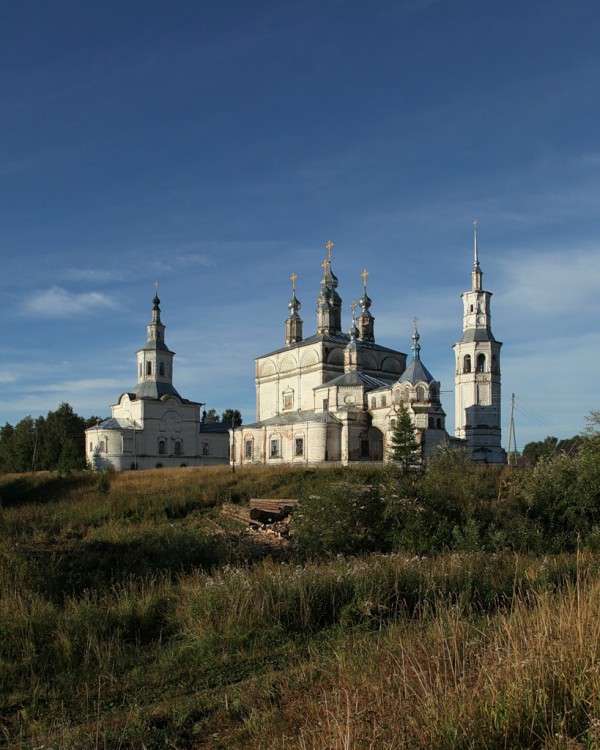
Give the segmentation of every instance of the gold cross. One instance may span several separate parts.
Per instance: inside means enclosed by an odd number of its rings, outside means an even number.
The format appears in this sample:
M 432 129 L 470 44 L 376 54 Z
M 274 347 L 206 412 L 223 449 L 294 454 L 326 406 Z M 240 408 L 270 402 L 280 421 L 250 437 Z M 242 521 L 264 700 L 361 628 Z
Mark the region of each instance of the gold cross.
M 328 260 L 331 261 L 331 249 L 334 245 L 334 244 L 330 239 L 325 246 L 328 252 Z
M 414 329 L 415 333 L 417 330 L 417 326 L 418 318 L 416 317 L 413 318 Z
M 362 279 L 363 277 L 363 282 L 364 288 L 366 291 L 367 278 L 369 274 L 369 272 L 365 269 L 361 275 Z
M 294 273 L 293 272 L 290 278 L 290 279 L 292 282 L 292 289 L 294 293 L 295 291 L 295 284 L 297 277 L 298 276 Z
M 156 281 L 154 282 L 155 290 L 156 292 L 158 288 L 158 281 Z
M 323 263 L 321 265 L 324 271 L 325 272 L 329 264 L 329 262 L 326 258 Z

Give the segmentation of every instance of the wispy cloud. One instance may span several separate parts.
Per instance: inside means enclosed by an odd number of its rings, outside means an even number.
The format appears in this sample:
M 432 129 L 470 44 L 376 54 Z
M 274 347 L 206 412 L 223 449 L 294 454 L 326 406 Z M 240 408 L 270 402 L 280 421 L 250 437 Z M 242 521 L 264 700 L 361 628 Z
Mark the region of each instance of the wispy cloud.
M 123 385 L 117 378 L 89 378 L 85 379 L 66 380 L 61 382 L 26 385 L 20 389 L 23 393 L 49 393 L 78 392 L 108 388 L 119 388 Z
M 22 313 L 28 316 L 43 316 L 47 318 L 66 318 L 81 315 L 88 315 L 98 311 L 118 308 L 118 304 L 107 295 L 99 292 L 89 292 L 74 294 L 61 287 L 54 286 L 49 289 L 33 293 L 25 302 L 22 309 Z
M 578 251 L 565 247 L 561 253 L 555 252 L 538 253 L 537 255 L 525 254 L 502 262 L 507 278 L 507 289 L 504 293 L 509 306 L 517 306 L 520 313 L 527 311 L 540 315 L 545 318 L 568 314 L 580 314 L 584 309 L 588 314 L 592 309 L 597 310 L 600 305 L 600 267 L 597 260 L 599 251 Z
M 116 281 L 121 277 L 113 271 L 105 269 L 90 268 L 86 269 L 78 269 L 74 268 L 66 271 L 65 278 L 71 281 L 94 282 L 98 283 L 112 281 Z

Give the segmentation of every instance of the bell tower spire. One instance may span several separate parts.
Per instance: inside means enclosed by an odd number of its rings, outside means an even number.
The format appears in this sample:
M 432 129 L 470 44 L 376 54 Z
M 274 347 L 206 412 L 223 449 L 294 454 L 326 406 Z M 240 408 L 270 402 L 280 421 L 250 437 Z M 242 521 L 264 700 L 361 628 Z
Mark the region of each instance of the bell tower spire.
M 490 463 L 503 463 L 506 456 L 501 446 L 501 403 L 500 350 L 503 344 L 494 338 L 491 328 L 491 292 L 483 290 L 479 254 L 477 231 L 477 221 L 474 221 L 474 257 L 471 290 L 462 294 L 463 306 L 463 332 L 461 340 L 453 346 L 456 358 L 455 391 L 455 436 L 464 440 L 474 460 Z
M 472 291 L 482 291 L 482 273 L 479 261 L 477 229 L 478 221 L 476 218 L 473 222 L 474 230 L 474 263 L 472 275 Z

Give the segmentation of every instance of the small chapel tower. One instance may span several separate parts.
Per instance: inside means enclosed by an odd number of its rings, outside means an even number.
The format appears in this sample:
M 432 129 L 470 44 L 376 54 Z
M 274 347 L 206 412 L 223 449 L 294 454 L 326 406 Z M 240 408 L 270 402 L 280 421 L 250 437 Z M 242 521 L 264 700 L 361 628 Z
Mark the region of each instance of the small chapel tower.
M 358 318 L 358 323 L 359 337 L 362 341 L 375 342 L 374 331 L 374 318 L 370 311 L 372 302 L 367 293 L 367 278 L 369 274 L 366 268 L 361 275 L 363 279 L 363 294 L 359 300 L 359 304 L 361 308 L 361 313 Z
M 297 286 L 295 284 L 297 277 L 293 272 L 290 278 L 292 282 L 292 297 L 288 303 L 288 307 L 290 314 L 286 320 L 285 329 L 285 345 L 288 346 L 302 341 L 302 326 L 303 322 L 297 312 L 301 308 L 301 304 L 296 297 L 295 291 Z
M 173 385 L 173 362 L 174 352 L 170 351 L 165 342 L 164 334 L 165 328 L 161 321 L 160 314 L 160 300 L 157 293 L 158 282 L 156 282 L 151 321 L 147 326 L 147 342 L 137 353 L 138 370 L 137 377 L 137 383 L 133 391 L 139 396 L 159 397 L 168 394 L 179 395 Z
M 483 290 L 478 250 L 477 221 L 474 221 L 474 259 L 471 290 L 463 293 L 463 334 L 461 340 L 453 346 L 456 357 L 455 392 L 455 436 L 466 441 L 466 445 L 474 460 L 489 463 L 504 463 L 506 457 L 501 445 L 501 400 L 500 351 L 502 343 L 495 340 L 491 330 L 490 292 Z
M 331 267 L 331 249 L 334 243 L 328 241 L 326 248 L 328 252 L 328 256 L 322 265 L 323 269 L 323 275 L 321 281 L 321 288 L 317 303 L 317 335 L 334 334 L 341 332 L 341 313 L 342 301 L 336 289 L 339 283 L 337 277 L 333 273 Z
M 359 330 L 356 323 L 355 312 L 357 305 L 354 299 L 350 306 L 352 313 L 352 320 L 351 327 L 349 331 L 349 335 L 350 339 L 344 351 L 344 369 L 346 373 L 356 371 L 362 371 L 362 350 L 357 342 L 357 338 L 359 334 Z

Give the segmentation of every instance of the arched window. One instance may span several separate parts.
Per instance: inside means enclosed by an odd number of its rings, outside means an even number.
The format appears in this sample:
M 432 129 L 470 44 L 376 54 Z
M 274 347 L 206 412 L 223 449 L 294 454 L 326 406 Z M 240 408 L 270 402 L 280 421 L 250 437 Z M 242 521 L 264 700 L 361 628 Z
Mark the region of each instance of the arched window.
M 206 456 L 209 455 L 210 449 L 209 443 L 208 441 L 204 441 L 203 443 L 202 450 L 202 454 Z
M 99 452 L 103 453 L 106 452 L 106 447 L 105 442 L 104 440 L 100 440 L 98 444 L 98 448 Z
M 165 373 L 164 363 L 160 361 L 159 366 L 159 375 L 164 377 Z
M 391 419 L 390 422 L 390 427 L 393 431 L 396 427 L 396 419 Z
M 437 388 L 435 385 L 431 385 L 429 391 L 430 389 L 430 397 L 433 402 L 437 399 L 438 392 L 437 394 Z
M 158 449 L 159 454 L 162 455 L 166 454 L 166 443 L 164 439 L 160 439 L 162 440 L 159 440 Z
M 152 364 L 149 360 L 146 364 L 146 373 L 147 375 L 151 375 L 152 373 Z
M 182 455 L 182 443 L 180 440 L 176 440 L 178 441 L 175 441 L 174 449 L 175 455 L 179 456 Z
M 467 354 L 464 358 L 463 363 L 463 372 L 466 373 L 470 373 L 471 371 L 472 366 L 471 361 L 471 356 Z
M 424 389 L 421 385 L 416 388 L 416 398 L 418 402 L 423 402 L 424 400 Z
M 497 372 L 497 359 L 496 355 L 493 355 L 492 358 L 492 372 Z
M 476 371 L 479 372 L 485 372 L 487 371 L 485 354 L 481 353 L 477 355 L 476 367 Z
M 91 441 L 89 444 L 89 451 L 92 452 L 93 450 L 93 444 Z
M 410 393 L 408 388 L 405 388 L 402 392 L 402 401 L 407 402 L 408 402 L 410 397 Z
M 385 407 L 386 405 L 386 397 L 385 395 L 381 397 L 381 407 Z
M 396 390 L 394 396 L 394 403 L 396 404 L 400 404 L 401 400 L 401 392 L 398 390 Z
M 143 374 L 143 366 L 141 362 L 139 364 L 139 376 L 141 377 Z

